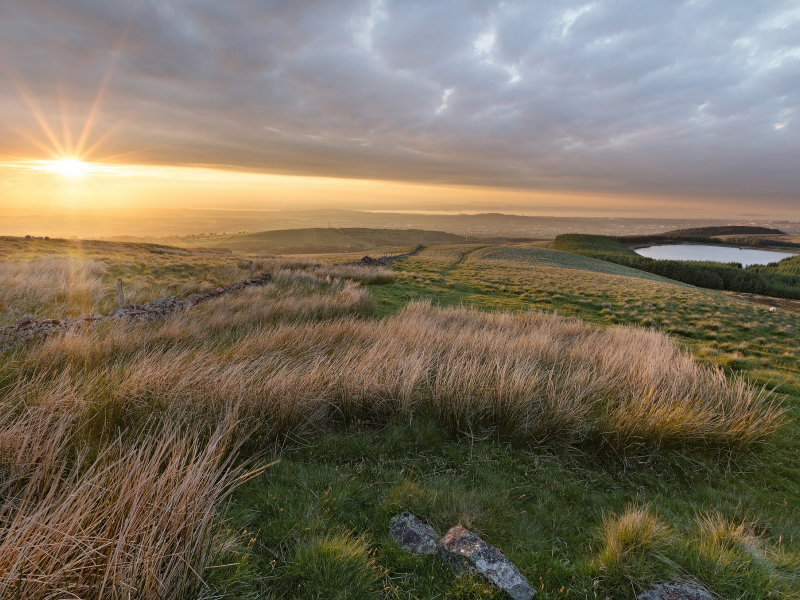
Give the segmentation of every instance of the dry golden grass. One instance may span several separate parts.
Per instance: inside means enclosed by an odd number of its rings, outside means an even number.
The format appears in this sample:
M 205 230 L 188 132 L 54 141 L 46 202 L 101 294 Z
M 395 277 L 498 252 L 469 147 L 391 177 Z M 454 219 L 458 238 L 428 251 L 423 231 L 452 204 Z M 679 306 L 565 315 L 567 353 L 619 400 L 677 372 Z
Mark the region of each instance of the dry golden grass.
M 10 322 L 27 313 L 39 314 L 45 311 L 53 311 L 53 316 L 76 312 L 90 312 L 98 305 L 113 298 L 115 289 L 103 283 L 103 278 L 108 270 L 107 264 L 95 260 L 53 256 L 47 256 L 24 262 L 0 262 L 0 312 L 3 316 L 3 321 Z
M 35 599 L 66 598 L 100 599 L 193 598 L 202 586 L 202 575 L 216 558 L 231 548 L 235 540 L 218 519 L 217 510 L 241 474 L 241 469 L 231 466 L 231 432 L 236 420 L 234 412 L 221 421 L 210 436 L 202 436 L 177 422 L 151 419 L 147 432 L 130 442 L 118 437 L 95 455 L 74 439 L 81 427 L 85 400 L 64 378 L 48 386 L 36 385 L 9 394 L 3 399 L 0 423 L 0 597 Z
M 56 376 L 68 371 L 78 384 L 102 391 L 114 413 L 138 422 L 154 409 L 168 409 L 213 423 L 234 404 L 240 404 L 246 422 L 259 424 L 262 435 L 308 434 L 338 421 L 373 420 L 427 415 L 453 431 L 469 435 L 492 430 L 504 438 L 533 443 L 555 438 L 571 443 L 594 437 L 617 451 L 634 445 L 700 444 L 734 447 L 761 441 L 784 422 L 784 410 L 769 392 L 738 378 L 728 380 L 720 369 L 700 364 L 666 336 L 656 331 L 630 327 L 594 328 L 578 320 L 542 313 L 486 313 L 465 309 L 436 309 L 425 303 L 413 303 L 397 315 L 377 321 L 358 318 L 370 311 L 369 298 L 354 283 L 329 283 L 304 272 L 277 275 L 275 288 L 249 290 L 232 299 L 207 303 L 186 314 L 176 316 L 160 327 L 135 327 L 122 324 L 54 338 L 19 357 L 20 386 L 33 374 Z M 321 293 L 308 293 L 316 285 Z
M 319 277 L 357 281 L 367 285 L 392 283 L 395 275 L 391 270 L 381 267 L 324 263 L 314 259 L 295 258 L 290 256 L 282 257 L 277 257 L 262 258 L 254 260 L 254 266 L 257 271 L 273 272 L 278 271 L 308 271 Z
M 698 362 L 660 332 L 633 327 L 595 328 L 579 320 L 543 313 L 490 313 L 461 308 L 437 309 L 426 303 L 412 303 L 397 314 L 377 321 L 371 296 L 359 283 L 385 281 L 386 271 L 285 259 L 264 259 L 255 268 L 273 272 L 273 284 L 203 303 L 160 324 L 113 322 L 3 351 L 0 367 L 0 597 L 49 598 L 189 598 L 199 593 L 204 575 L 234 543 L 220 521 L 219 507 L 242 473 L 233 466 L 238 445 L 257 438 L 259 443 L 316 433 L 338 422 L 428 418 L 463 436 L 492 434 L 514 443 L 578 443 L 590 439 L 618 452 L 634 446 L 681 445 L 745 446 L 762 440 L 783 423 L 785 411 L 771 393 Z M 606 526 L 607 561 L 657 547 L 663 532 L 645 509 L 632 509 Z M 105 290 L 92 287 L 105 273 L 61 257 L 41 282 L 28 285 L 24 268 L 9 293 L 23 298 L 74 269 L 86 284 L 86 297 L 103 299 Z M 331 554 L 331 539 L 322 537 L 303 559 L 326 558 L 319 572 L 334 574 L 369 559 L 362 543 Z M 203 278 L 213 267 L 221 278 L 243 279 L 246 263 L 232 262 L 196 267 Z M 478 508 L 466 505 L 454 508 L 466 522 Z M 138 290 L 166 289 L 156 276 Z M 172 255 L 156 254 L 152 261 L 177 261 Z M 327 575 L 317 583 L 320 590 L 328 586 Z M 363 581 L 367 590 L 374 582 L 372 575 Z M 44 306 L 61 306 L 57 298 Z
M 604 515 L 600 530 L 601 549 L 597 558 L 597 565 L 611 577 L 622 575 L 631 564 L 640 561 L 646 553 L 658 552 L 670 544 L 672 534 L 670 528 L 647 506 L 630 505 L 621 515 Z
M 589 567 L 599 576 L 605 587 L 609 586 L 635 594 L 638 588 L 663 580 L 673 568 L 663 553 L 673 542 L 674 535 L 670 527 L 659 518 L 649 505 L 639 506 L 631 503 L 620 515 L 605 514 L 600 525 L 598 538 L 600 545 L 599 551 Z
M 761 544 L 761 536 L 756 533 L 756 524 L 745 519 L 734 521 L 715 511 L 704 513 L 696 515 L 696 531 L 701 549 L 704 553 L 715 555 L 723 554 L 730 551 L 741 550 L 756 554 L 758 548 Z
M 88 243 L 78 246 L 35 240 L 52 247 L 47 255 L 27 254 L 17 247 L 0 264 L 0 326 L 7 325 L 23 315 L 31 314 L 39 318 L 66 318 L 92 312 L 107 312 L 118 306 L 117 278 L 123 278 L 125 303 L 140 304 L 162 297 L 175 296 L 182 297 L 194 293 L 200 293 L 247 278 L 249 274 L 249 259 L 191 253 L 181 250 L 154 247 L 145 252 L 123 245 L 116 247 Z M 366 284 L 384 284 L 393 281 L 393 272 L 383 268 L 325 264 L 316 260 L 275 257 L 253 260 L 256 272 L 309 272 L 322 279 L 331 278 L 360 282 Z M 9 247 L 0 238 L 0 254 Z

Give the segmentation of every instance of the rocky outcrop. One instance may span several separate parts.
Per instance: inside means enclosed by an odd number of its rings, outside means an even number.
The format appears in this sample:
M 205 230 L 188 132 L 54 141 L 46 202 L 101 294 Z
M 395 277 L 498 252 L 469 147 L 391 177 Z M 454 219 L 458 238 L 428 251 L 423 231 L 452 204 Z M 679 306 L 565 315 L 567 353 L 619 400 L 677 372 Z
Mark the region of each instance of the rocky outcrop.
M 406 551 L 413 554 L 435 554 L 438 549 L 439 536 L 433 528 L 419 520 L 416 516 L 409 512 L 405 511 L 391 519 L 389 526 L 390 536 Z
M 711 594 L 700 588 L 693 586 L 678 584 L 662 584 L 643 592 L 637 596 L 637 600 L 714 600 Z
M 128 305 L 113 310 L 106 315 L 93 313 L 65 319 L 38 319 L 29 315 L 19 318 L 12 326 L 0 328 L 0 348 L 4 348 L 15 344 L 44 339 L 50 334 L 71 330 L 75 330 L 110 319 L 132 321 L 153 321 L 165 319 L 175 312 L 181 312 L 199 303 L 253 286 L 263 285 L 271 281 L 271 273 L 264 273 L 253 278 L 241 281 L 200 294 L 191 294 L 185 298 L 170 297 L 157 299 L 141 305 Z
M 457 525 L 450 530 L 442 539 L 440 543 L 440 552 L 445 561 L 455 569 L 465 569 L 473 573 L 478 573 L 488 580 L 493 586 L 503 590 L 514 600 L 529 600 L 534 597 L 536 593 L 516 567 L 501 551 L 485 542 L 480 537 L 461 526 Z

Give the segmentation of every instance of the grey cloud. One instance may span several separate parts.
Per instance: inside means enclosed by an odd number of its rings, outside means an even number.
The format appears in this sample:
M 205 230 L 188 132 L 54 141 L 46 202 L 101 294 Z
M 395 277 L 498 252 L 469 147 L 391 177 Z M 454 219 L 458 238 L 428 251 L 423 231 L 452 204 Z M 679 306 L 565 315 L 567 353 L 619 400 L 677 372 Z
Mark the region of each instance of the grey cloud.
M 0 64 L 5 66 L 0 95 L 3 122 L 41 134 L 12 80 L 23 83 L 56 129 L 67 105 L 72 129 L 77 133 L 129 25 L 92 138 L 116 126 L 92 158 L 125 154 L 139 161 L 169 164 L 210 164 L 266 172 L 546 189 L 735 197 L 746 203 L 770 197 L 791 207 L 800 199 L 800 120 L 800 2 L 614 0 L 589 2 L 349 1 L 289 2 L 186 0 L 141 0 L 132 14 L 130 2 L 93 0 L 29 1 L 0 6 Z M 0 134 L 0 152 L 10 156 L 20 144 L 7 127 Z

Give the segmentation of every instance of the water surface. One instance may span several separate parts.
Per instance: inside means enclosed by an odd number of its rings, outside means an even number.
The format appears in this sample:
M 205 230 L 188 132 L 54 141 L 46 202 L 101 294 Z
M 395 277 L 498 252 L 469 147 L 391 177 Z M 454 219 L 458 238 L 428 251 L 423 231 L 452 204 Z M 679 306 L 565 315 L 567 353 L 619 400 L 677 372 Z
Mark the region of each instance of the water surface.
M 785 258 L 797 255 L 790 253 L 705 245 L 659 245 L 636 249 L 635 253 L 649 258 L 658 259 L 700 261 L 710 261 L 726 263 L 732 262 L 741 263 L 745 267 L 755 264 L 764 265 L 777 262 Z

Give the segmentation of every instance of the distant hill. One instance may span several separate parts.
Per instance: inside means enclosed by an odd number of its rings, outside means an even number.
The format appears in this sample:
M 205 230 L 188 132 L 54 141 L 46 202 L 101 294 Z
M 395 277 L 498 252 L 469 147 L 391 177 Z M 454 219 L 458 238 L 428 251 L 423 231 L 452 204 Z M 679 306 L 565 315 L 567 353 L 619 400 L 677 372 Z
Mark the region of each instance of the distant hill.
M 197 238 L 196 242 L 206 247 L 220 246 L 234 251 L 257 252 L 282 252 L 287 253 L 308 252 L 369 251 L 374 248 L 441 244 L 464 243 L 464 236 L 438 231 L 430 231 L 414 229 L 335 228 L 303 228 L 301 229 L 289 229 L 232 235 Z
M 667 236 L 700 236 L 709 237 L 725 235 L 751 235 L 776 234 L 785 235 L 785 232 L 778 229 L 772 228 L 753 226 L 744 226 L 727 225 L 723 226 L 714 226 L 673 230 L 658 235 Z

